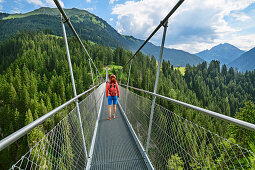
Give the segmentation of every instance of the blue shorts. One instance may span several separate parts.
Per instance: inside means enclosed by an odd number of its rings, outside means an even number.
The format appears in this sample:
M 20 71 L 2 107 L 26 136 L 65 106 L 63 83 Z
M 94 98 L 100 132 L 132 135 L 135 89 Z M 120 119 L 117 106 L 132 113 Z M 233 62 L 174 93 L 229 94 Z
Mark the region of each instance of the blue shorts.
M 112 102 L 115 106 L 117 103 L 117 96 L 108 96 L 108 105 L 112 105 Z

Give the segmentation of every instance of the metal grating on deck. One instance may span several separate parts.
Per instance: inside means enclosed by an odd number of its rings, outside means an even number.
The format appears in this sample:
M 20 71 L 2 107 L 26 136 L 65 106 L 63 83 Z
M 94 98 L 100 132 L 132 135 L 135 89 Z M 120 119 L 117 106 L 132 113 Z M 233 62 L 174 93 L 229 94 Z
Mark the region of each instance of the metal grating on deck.
M 116 118 L 111 120 L 107 120 L 108 114 L 107 107 L 107 101 L 105 97 L 104 99 L 102 109 L 102 114 L 101 112 L 96 139 L 95 148 L 93 154 L 91 166 L 91 170 L 98 169 L 107 169 L 111 170 L 118 169 L 147 169 L 144 159 L 130 131 L 118 106 L 117 105 Z

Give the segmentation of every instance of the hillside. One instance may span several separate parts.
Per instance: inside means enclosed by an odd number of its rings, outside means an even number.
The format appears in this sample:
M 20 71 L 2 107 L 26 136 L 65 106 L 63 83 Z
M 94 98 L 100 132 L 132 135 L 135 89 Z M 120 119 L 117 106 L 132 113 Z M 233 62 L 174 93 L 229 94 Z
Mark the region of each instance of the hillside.
M 34 15 L 38 15 L 42 14 L 54 16 L 59 16 L 59 12 L 57 8 L 53 9 L 47 7 L 43 7 L 41 8 L 40 8 L 30 12 L 22 14 L 10 14 L 2 19 L 4 20 L 11 19 L 22 18 Z M 78 13 L 78 15 L 83 13 L 82 10 L 81 10 L 74 8 L 72 9 L 67 9 L 65 10 L 66 12 L 70 17 L 76 14 L 77 15 Z
M 55 35 L 62 36 L 62 29 L 60 23 L 59 13 L 57 9 L 43 7 L 31 12 L 24 14 L 12 14 L 5 17 L 0 20 L 0 41 L 5 40 L 13 36 L 18 32 L 25 30 L 42 31 L 49 32 Z M 74 9 L 65 9 L 66 13 L 70 18 L 76 30 L 81 36 L 82 39 L 89 40 L 100 43 L 100 44 L 108 46 L 117 46 L 117 42 L 124 43 L 120 41 L 124 38 L 120 35 L 108 24 L 103 20 L 96 16 L 86 11 L 73 8 Z M 66 26 L 68 36 L 72 36 L 72 34 Z
M 237 68 L 240 71 L 245 72 L 246 70 L 253 71 L 255 68 L 255 48 L 252 48 L 252 49 L 248 51 L 235 60 L 229 64 L 229 67 Z
M 81 38 L 85 40 L 89 40 L 100 44 L 105 46 L 109 46 L 115 48 L 119 46 L 131 51 L 135 52 L 144 41 L 130 36 L 125 36 L 120 34 L 104 20 L 92 14 L 85 10 L 81 10 L 74 8 L 71 9 L 65 9 L 66 13 L 70 18 L 73 24 Z M 0 43 L 7 39 L 14 36 L 18 32 L 25 30 L 42 31 L 56 35 L 62 36 L 62 31 L 61 26 L 59 22 L 60 19 L 58 10 L 54 8 L 43 7 L 33 11 L 23 14 L 0 14 Z M 164 59 L 168 60 L 176 66 L 186 66 L 186 64 L 195 65 L 204 61 L 196 56 L 181 50 L 169 49 L 165 48 L 164 55 Z M 160 47 L 156 46 L 149 42 L 142 51 L 143 53 L 155 56 L 157 58 L 159 55 Z M 68 28 L 67 31 L 68 36 L 72 36 L 72 34 Z
M 227 43 L 223 43 L 225 44 L 220 44 L 211 48 L 210 50 L 205 50 L 201 52 L 194 54 L 200 57 L 206 61 L 209 62 L 213 60 L 217 60 L 221 62 L 221 64 L 227 64 L 231 62 L 242 55 L 245 51 L 243 51 L 232 45 Z

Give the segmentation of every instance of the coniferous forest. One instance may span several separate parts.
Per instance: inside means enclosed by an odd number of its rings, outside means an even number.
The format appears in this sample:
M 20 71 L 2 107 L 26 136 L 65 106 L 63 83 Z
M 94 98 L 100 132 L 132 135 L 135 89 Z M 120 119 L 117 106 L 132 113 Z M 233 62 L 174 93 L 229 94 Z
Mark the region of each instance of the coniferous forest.
M 43 32 L 23 32 L 0 44 L 0 139 L 2 139 L 62 104 L 73 97 L 72 87 L 68 65 L 66 57 L 66 51 L 63 38 Z M 255 123 L 255 71 L 248 71 L 244 73 L 237 72 L 232 68 L 227 68 L 226 65 L 220 66 L 219 61 L 213 61 L 209 63 L 204 62 L 196 66 L 186 65 L 184 76 L 179 70 L 174 68 L 169 61 L 163 61 L 161 68 L 158 90 L 158 94 L 162 95 L 233 117 L 253 123 Z M 246 131 L 242 131 L 221 121 L 216 121 L 212 118 L 196 112 L 191 112 L 189 115 L 184 112 L 180 112 L 180 107 L 176 105 L 158 98 L 157 103 L 187 119 L 204 127 L 226 138 L 234 138 L 236 142 L 242 146 L 255 152 L 254 141 L 254 135 Z M 44 123 L 0 153 L 0 169 L 7 169 L 45 134 L 55 126 L 72 108 L 72 106 L 65 109 Z M 130 86 L 132 86 L 150 91 L 153 91 L 156 74 L 157 62 L 154 56 L 148 56 L 138 53 L 132 64 L 130 82 Z M 104 70 L 104 66 L 111 65 L 123 66 L 134 53 L 118 47 L 114 49 L 107 47 L 88 41 L 84 42 L 88 51 L 100 72 L 103 74 Z M 68 39 L 74 74 L 77 92 L 79 94 L 89 88 L 92 83 L 88 59 L 79 43 L 73 38 Z M 111 71 L 117 75 L 117 80 L 124 84 L 127 82 L 127 78 L 129 65 L 123 68 L 123 73 L 116 68 Z M 141 96 L 150 97 L 142 93 L 138 92 Z M 239 133 L 245 133 L 245 136 L 240 136 Z

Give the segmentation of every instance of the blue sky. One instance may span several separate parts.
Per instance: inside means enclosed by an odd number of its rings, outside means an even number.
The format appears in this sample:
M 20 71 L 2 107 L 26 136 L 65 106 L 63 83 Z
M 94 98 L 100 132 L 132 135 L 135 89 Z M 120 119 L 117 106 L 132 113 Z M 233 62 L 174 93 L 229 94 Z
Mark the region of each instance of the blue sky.
M 255 47 L 255 0 L 186 0 L 170 20 L 166 41 L 166 47 L 181 49 L 193 53 L 210 48 L 218 44 L 227 42 L 234 45 L 243 50 L 248 50 Z M 177 1 L 178 0 L 62 0 L 63 4 L 65 8 L 74 8 L 85 9 L 104 19 L 121 34 L 127 35 L 131 35 L 137 38 L 144 39 L 148 36 L 159 23 L 162 18 L 170 11 Z M 0 0 L 0 11 L 10 13 L 23 13 L 31 11 L 42 6 L 53 7 L 55 6 L 53 0 Z M 150 41 L 157 45 L 160 45 L 162 33 L 162 30 Z

